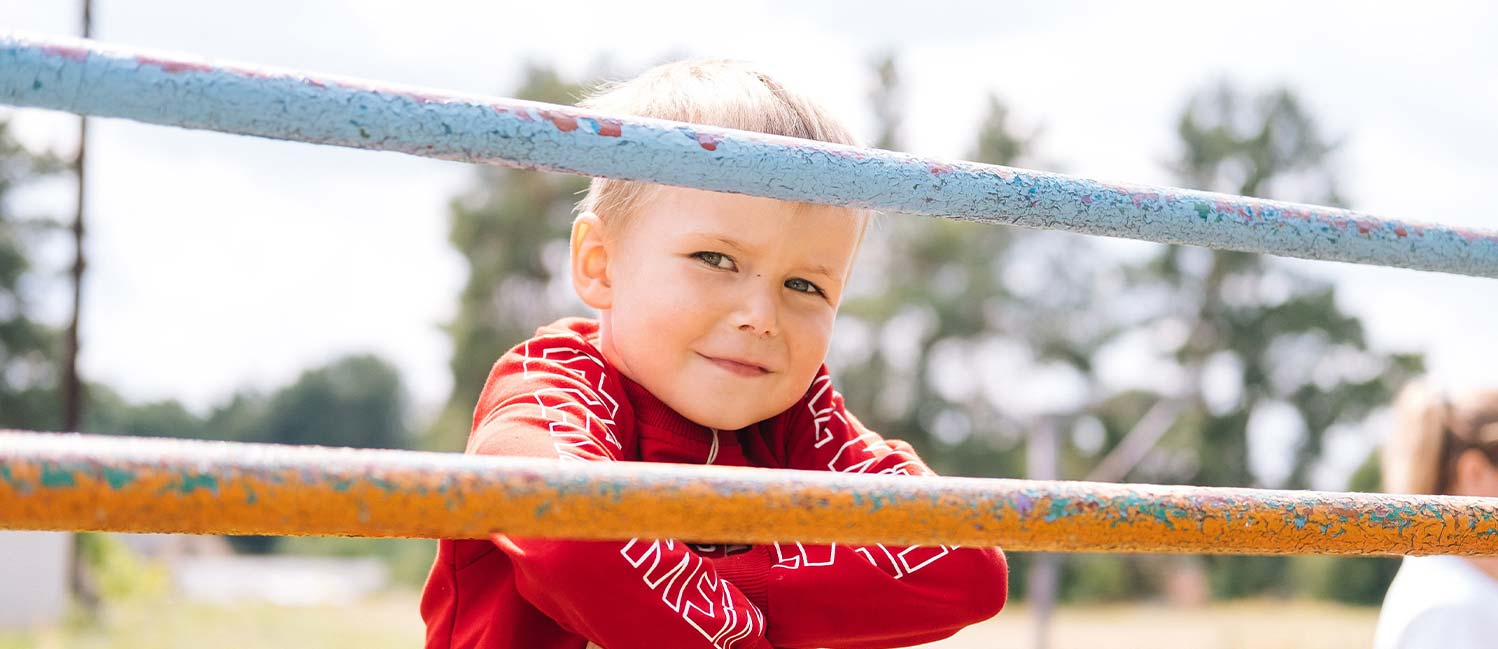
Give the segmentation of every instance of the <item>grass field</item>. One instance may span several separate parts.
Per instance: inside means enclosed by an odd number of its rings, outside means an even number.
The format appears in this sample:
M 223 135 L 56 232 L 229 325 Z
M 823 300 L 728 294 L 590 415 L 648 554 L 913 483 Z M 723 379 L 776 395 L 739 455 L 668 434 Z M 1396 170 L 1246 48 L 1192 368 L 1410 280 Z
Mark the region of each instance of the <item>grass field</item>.
M 422 625 L 417 612 L 417 593 L 404 592 L 385 595 L 352 607 L 283 608 L 269 605 L 226 607 L 175 603 L 170 600 L 131 603 L 111 608 L 103 621 L 95 627 L 68 625 L 22 633 L 0 632 L 0 649 L 38 648 L 201 649 L 298 649 L 304 647 L 357 647 L 361 649 L 410 648 L 422 646 Z M 1175 610 L 1161 605 L 1122 605 L 1063 608 L 1055 614 L 1049 649 L 1096 648 L 1307 649 L 1329 647 L 1370 647 L 1377 610 L 1313 602 L 1251 601 Z M 1013 606 L 991 621 L 970 628 L 948 640 L 925 646 L 944 649 L 1026 649 L 1033 647 L 1034 627 L 1030 611 L 1024 606 Z
M 1064 608 L 1057 611 L 1052 620 L 1049 649 L 1107 648 L 1112 649 L 1278 649 L 1371 648 L 1377 609 L 1345 606 L 1312 601 L 1249 601 L 1174 609 L 1161 605 L 1119 605 Z M 989 621 L 964 630 L 952 638 L 925 647 L 947 649 L 1028 649 L 1034 646 L 1035 624 L 1030 610 L 1016 605 Z

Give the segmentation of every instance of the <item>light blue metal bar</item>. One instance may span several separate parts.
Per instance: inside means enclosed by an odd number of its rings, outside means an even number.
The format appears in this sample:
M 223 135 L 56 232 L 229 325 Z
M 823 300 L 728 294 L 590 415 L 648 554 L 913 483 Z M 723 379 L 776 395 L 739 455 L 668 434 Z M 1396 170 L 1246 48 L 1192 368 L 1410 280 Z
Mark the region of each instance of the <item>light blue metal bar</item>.
M 1383 219 L 1348 210 L 1161 187 L 1107 183 L 1084 178 L 991 165 L 947 161 L 690 124 L 603 114 L 539 103 L 463 95 L 196 60 L 106 47 L 91 41 L 0 35 L 0 103 L 281 139 L 405 153 L 427 157 L 620 178 L 801 201 L 950 217 L 957 219 L 1314 259 L 1381 265 L 1498 278 L 1498 232 Z

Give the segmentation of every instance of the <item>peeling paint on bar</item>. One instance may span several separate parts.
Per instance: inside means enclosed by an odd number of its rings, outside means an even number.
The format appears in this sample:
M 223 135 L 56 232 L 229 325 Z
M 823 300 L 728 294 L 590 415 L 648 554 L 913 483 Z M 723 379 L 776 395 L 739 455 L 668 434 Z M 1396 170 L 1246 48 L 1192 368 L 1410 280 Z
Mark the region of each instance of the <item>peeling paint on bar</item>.
M 535 459 L 0 431 L 0 529 L 448 538 L 484 538 L 493 533 L 591 539 L 667 537 L 717 542 L 814 542 L 994 545 L 1017 551 L 1286 554 L 1446 554 L 1498 556 L 1498 499 L 955 478 L 930 478 L 638 463 L 572 464 Z
M 1382 219 L 1353 211 L 1177 189 L 1108 183 L 1064 175 L 964 162 L 953 162 L 682 123 L 592 113 L 562 106 L 456 94 L 244 66 L 212 64 L 186 57 L 104 47 L 88 40 L 0 35 L 0 103 L 280 139 L 407 153 L 427 157 L 647 181 L 785 199 L 942 216 L 964 220 L 1317 259 L 1391 266 L 1498 278 L 1498 232 Z

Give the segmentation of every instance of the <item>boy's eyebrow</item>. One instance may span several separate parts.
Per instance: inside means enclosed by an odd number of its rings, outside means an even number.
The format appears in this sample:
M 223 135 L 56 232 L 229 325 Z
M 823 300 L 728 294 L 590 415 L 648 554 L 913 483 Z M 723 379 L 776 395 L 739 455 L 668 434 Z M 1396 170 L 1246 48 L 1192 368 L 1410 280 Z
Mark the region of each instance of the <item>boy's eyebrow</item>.
M 731 247 L 742 249 L 750 249 L 750 247 L 735 239 L 723 235 L 703 232 L 694 232 L 695 235 L 723 243 Z
M 813 273 L 822 275 L 830 279 L 834 279 L 838 278 L 838 275 L 834 273 L 830 268 L 824 264 L 812 264 L 807 267 Z

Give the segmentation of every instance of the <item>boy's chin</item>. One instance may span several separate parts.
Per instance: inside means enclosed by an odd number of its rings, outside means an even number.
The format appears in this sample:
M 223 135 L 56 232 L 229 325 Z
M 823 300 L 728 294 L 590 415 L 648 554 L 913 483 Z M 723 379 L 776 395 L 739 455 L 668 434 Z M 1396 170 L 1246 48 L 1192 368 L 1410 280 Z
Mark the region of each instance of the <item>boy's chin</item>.
M 778 411 L 761 414 L 759 409 L 744 409 L 726 408 L 712 409 L 708 408 L 701 411 L 688 412 L 678 409 L 678 412 L 693 422 L 705 427 L 726 431 L 739 430 L 774 416 Z
M 748 416 L 725 416 L 720 412 L 705 415 L 700 417 L 687 415 L 688 419 L 702 426 L 723 431 L 730 431 L 742 429 L 766 418 L 764 417 L 755 418 Z

